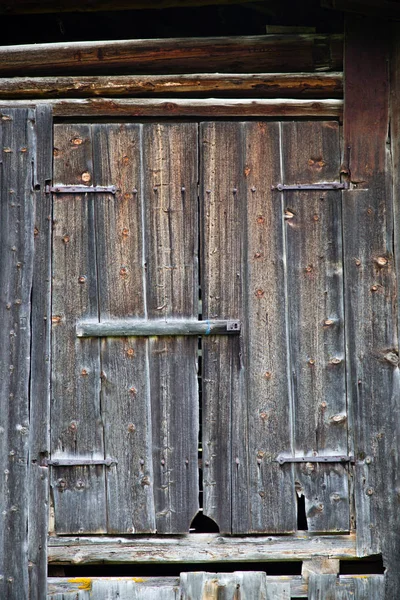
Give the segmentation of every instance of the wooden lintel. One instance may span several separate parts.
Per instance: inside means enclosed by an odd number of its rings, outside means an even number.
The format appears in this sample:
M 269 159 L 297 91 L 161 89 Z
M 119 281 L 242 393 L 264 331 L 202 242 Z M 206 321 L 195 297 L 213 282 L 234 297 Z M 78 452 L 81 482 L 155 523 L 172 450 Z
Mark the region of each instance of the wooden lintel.
M 388 19 L 400 19 L 400 3 L 389 0 L 321 0 L 321 5 L 323 8 L 327 8 L 339 11 L 348 12 Z
M 0 111 L 5 114 L 8 108 L 22 106 L 39 106 L 45 104 L 52 105 L 54 117 L 140 117 L 157 117 L 161 118 L 176 117 L 210 118 L 221 117 L 262 117 L 266 118 L 291 117 L 313 117 L 342 118 L 343 101 L 338 99 L 318 100 L 273 99 L 266 100 L 232 99 L 178 99 L 174 98 L 164 99 L 122 99 L 90 98 L 88 99 L 60 99 L 31 101 L 23 100 L 0 100 Z
M 85 97 L 118 97 L 174 95 L 190 94 L 219 96 L 228 95 L 267 98 L 341 98 L 343 94 L 343 76 L 339 71 L 330 73 L 277 73 L 255 74 L 216 74 L 202 73 L 190 75 L 96 76 L 66 77 L 17 77 L 0 79 L 0 99 L 70 98 Z
M 191 563 L 235 562 L 257 562 L 291 560 L 304 560 L 317 557 L 324 558 L 349 559 L 356 557 L 355 535 L 314 536 L 305 534 L 293 536 L 231 538 L 213 534 L 188 535 L 176 538 L 143 538 L 75 537 L 49 538 L 49 564 L 70 564 L 143 563 L 161 562 L 166 563 L 183 563 L 189 555 Z
M 177 38 L 159 39 L 37 44 L 0 47 L 0 76 L 15 76 L 69 74 L 69 75 L 103 73 L 108 75 L 111 69 L 114 74 L 167 73 L 197 73 L 202 72 L 237 73 L 266 72 L 341 71 L 343 62 L 343 35 L 304 34 L 302 35 L 275 35 L 203 38 Z

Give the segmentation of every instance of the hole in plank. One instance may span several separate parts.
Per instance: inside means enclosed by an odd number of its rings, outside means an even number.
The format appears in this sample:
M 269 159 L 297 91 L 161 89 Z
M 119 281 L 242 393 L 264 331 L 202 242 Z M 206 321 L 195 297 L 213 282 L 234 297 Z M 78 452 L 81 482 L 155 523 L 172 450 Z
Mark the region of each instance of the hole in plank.
M 302 494 L 297 494 L 297 529 L 300 530 L 307 531 L 308 529 L 305 506 L 305 496 Z
M 342 575 L 353 575 L 376 574 L 384 574 L 385 570 L 383 562 L 382 555 L 375 555 L 373 556 L 365 557 L 360 559 L 352 560 L 341 560 L 339 574 Z
M 201 508 L 194 518 L 190 526 L 190 533 L 219 533 L 220 531 L 218 526 L 215 521 L 208 517 L 204 515 Z
M 286 561 L 284 562 L 252 562 L 246 563 L 242 562 L 194 563 L 166 564 L 113 564 L 91 565 L 93 564 L 74 566 L 76 565 L 65 565 L 63 568 L 66 577 L 122 577 L 126 576 L 139 577 L 179 577 L 181 572 L 208 572 L 215 573 L 219 572 L 228 573 L 232 573 L 236 571 L 263 571 L 270 576 L 297 576 L 301 575 L 302 561 Z M 48 572 L 49 577 L 60 576 L 57 565 L 49 565 Z

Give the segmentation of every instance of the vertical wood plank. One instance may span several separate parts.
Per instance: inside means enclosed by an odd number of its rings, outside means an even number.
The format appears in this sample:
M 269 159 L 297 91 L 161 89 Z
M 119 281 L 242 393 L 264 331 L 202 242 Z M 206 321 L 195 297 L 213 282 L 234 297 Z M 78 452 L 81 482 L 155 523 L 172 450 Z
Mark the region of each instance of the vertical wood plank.
M 0 453 L 1 476 L 0 481 L 0 503 L 2 514 L 0 529 L 0 596 L 6 600 L 29 600 L 27 536 L 28 514 L 28 487 L 29 391 L 31 324 L 31 296 L 33 272 L 34 199 L 31 187 L 32 165 L 35 161 L 34 111 L 30 109 L 11 109 L 2 111 L 0 125 L 1 170 L 0 205 L 0 254 L 1 258 L 0 281 Z
M 240 164 L 243 143 L 241 128 L 238 123 L 222 122 L 218 123 L 202 123 L 200 128 L 202 160 L 201 190 L 202 254 L 201 278 L 203 319 L 242 319 L 242 292 L 243 280 L 242 267 L 244 263 L 243 222 L 245 211 L 243 207 L 243 188 Z M 231 339 L 224 336 L 203 337 L 202 347 L 203 357 L 203 459 L 204 513 L 218 524 L 221 533 L 230 533 L 232 529 L 232 499 L 233 469 L 247 469 L 247 456 L 243 457 L 241 466 L 239 457 L 232 455 L 232 406 L 236 398 L 245 393 L 243 371 L 240 359 L 242 352 L 239 338 Z M 247 423 L 245 419 L 240 429 L 243 438 L 247 444 Z
M 218 573 L 195 572 L 181 573 L 180 580 L 180 600 L 262 600 L 267 599 L 286 600 L 290 600 L 290 584 L 267 584 L 265 572 L 250 572 Z M 276 591 L 277 595 L 270 595 Z
M 267 579 L 266 588 L 266 600 L 290 600 L 291 596 L 290 586 L 290 582 L 270 582 L 269 583 Z
M 161 319 L 191 317 L 197 320 L 198 310 L 198 208 L 197 193 L 198 171 L 198 133 L 196 124 L 147 124 L 143 126 L 143 192 L 145 200 L 146 252 L 147 313 L 149 319 Z M 152 337 L 149 342 L 149 359 L 151 394 L 154 489 L 157 533 L 187 533 L 198 508 L 198 466 L 197 462 L 198 426 L 197 339 L 186 337 Z
M 241 315 L 243 321 L 242 342 L 242 362 L 246 373 L 245 381 L 246 389 L 233 399 L 232 418 L 232 435 L 233 457 L 239 457 L 239 466 L 233 472 L 233 500 L 232 533 L 263 532 L 288 532 L 296 530 L 296 506 L 293 470 L 290 464 L 280 466 L 275 460 L 278 453 L 291 453 L 291 411 L 288 382 L 286 301 L 285 294 L 285 255 L 283 245 L 283 217 L 280 199 L 271 190 L 271 186 L 280 180 L 279 123 L 253 122 L 241 124 L 243 140 L 240 169 L 240 195 L 236 200 L 236 208 L 243 207 L 238 215 L 243 231 L 244 251 L 241 272 L 243 279 Z
M 295 451 L 301 455 L 326 454 L 348 454 L 345 367 L 342 244 L 341 193 L 336 191 L 302 191 L 285 193 L 286 229 L 288 272 L 288 292 L 290 331 L 291 370 L 294 416 L 294 437 Z M 340 169 L 340 151 L 339 126 L 337 122 L 282 123 L 283 180 L 285 184 L 313 183 L 338 180 Z M 345 531 L 350 529 L 348 479 L 346 467 L 333 463 L 328 465 L 307 463 L 296 467 L 296 476 L 305 497 L 308 529 L 312 531 Z
M 52 370 L 51 447 L 52 457 L 71 457 L 104 458 L 103 427 L 100 409 L 100 374 L 99 341 L 95 339 L 82 340 L 76 337 L 76 321 L 83 317 L 98 319 L 98 300 L 94 208 L 94 199 L 91 195 L 54 195 L 53 204 L 54 232 L 53 237 L 53 252 L 52 347 L 53 359 Z M 106 532 L 105 466 L 91 466 L 87 467 L 51 467 L 51 481 L 55 510 L 56 532 L 63 533 Z M 93 177 L 91 127 L 84 125 L 56 125 L 54 135 L 54 182 L 65 184 L 91 184 Z
M 319 574 L 311 573 L 310 575 L 308 589 L 308 600 L 336 600 L 336 594 L 338 579 L 336 575 L 326 574 Z M 354 600 L 358 600 L 357 595 Z
M 49 455 L 50 385 L 51 285 L 51 248 L 52 216 L 51 195 L 45 193 L 45 184 L 52 179 L 53 129 L 52 111 L 50 107 L 42 106 L 36 109 L 36 123 L 37 149 L 35 183 L 39 188 L 35 192 L 34 251 L 34 264 L 32 294 L 32 331 L 31 354 L 30 409 L 29 463 L 30 474 L 29 489 L 28 541 L 29 577 L 30 600 L 41 600 L 46 593 L 47 581 L 47 542 L 49 503 L 49 491 L 48 468 L 43 465 L 43 459 Z
M 346 78 L 344 130 L 347 168 L 353 188 L 344 194 L 345 283 L 347 331 L 349 396 L 354 427 L 355 469 L 355 494 L 357 538 L 357 550 L 360 556 L 378 553 L 383 549 L 386 571 L 386 599 L 397 597 L 400 586 L 398 559 L 400 548 L 400 532 L 398 522 L 398 474 L 400 430 L 397 418 L 393 418 L 399 411 L 398 331 L 395 262 L 393 242 L 394 230 L 391 179 L 391 160 L 387 138 L 389 130 L 389 82 L 387 64 L 389 53 L 389 37 L 386 22 L 378 23 L 374 20 L 348 17 L 346 21 Z
M 102 393 L 102 413 L 105 430 L 105 454 L 118 460 L 118 464 L 107 470 L 108 533 L 142 533 L 155 531 L 151 437 L 150 390 L 148 360 L 148 342 L 146 338 L 104 338 L 101 343 Z M 147 314 L 145 303 L 143 229 L 143 197 L 141 185 L 142 137 L 142 126 L 133 124 L 118 125 L 93 125 L 94 178 L 97 185 L 116 185 L 118 189 L 116 196 L 100 194 L 96 198 L 97 253 L 100 311 L 100 320 L 125 317 L 145 318 Z

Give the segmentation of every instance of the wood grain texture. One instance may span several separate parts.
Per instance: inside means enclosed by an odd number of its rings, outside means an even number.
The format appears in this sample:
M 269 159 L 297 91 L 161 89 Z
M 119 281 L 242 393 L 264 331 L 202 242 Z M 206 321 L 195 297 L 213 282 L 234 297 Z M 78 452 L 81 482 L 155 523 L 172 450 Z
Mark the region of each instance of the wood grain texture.
M 0 99 L 41 98 L 54 98 L 154 96 L 202 95 L 212 94 L 214 98 L 222 95 L 267 98 L 310 98 L 314 99 L 327 98 L 343 98 L 343 78 L 340 72 L 330 73 L 299 73 L 225 74 L 202 73 L 190 75 L 185 74 L 179 75 L 105 76 L 61 77 L 22 77 L 0 78 Z
M 233 399 L 232 416 L 232 455 L 239 458 L 240 464 L 233 471 L 233 511 L 232 527 L 233 533 L 262 532 L 290 532 L 296 529 L 296 504 L 292 465 L 279 466 L 274 460 L 280 452 L 291 453 L 291 428 L 288 380 L 287 332 L 284 264 L 283 215 L 280 199 L 271 190 L 271 183 L 280 180 L 279 123 L 255 123 L 241 124 L 242 145 L 238 153 L 240 186 L 235 200 L 238 220 L 243 232 L 243 247 L 238 257 L 242 287 L 240 300 L 243 322 L 241 337 L 242 364 L 245 371 L 245 388 Z M 228 253 L 227 261 L 233 260 Z
M 342 67 L 343 37 L 339 35 L 276 35 L 204 38 L 176 38 L 164 39 L 58 43 L 0 47 L 0 74 L 11 76 L 34 74 L 42 75 L 67 74 L 71 75 L 114 72 L 134 74 L 147 73 L 234 72 L 271 72 L 340 71 Z
M 120 593 L 123 600 L 137 599 L 136 592 L 143 594 L 140 598 L 155 600 L 159 598 L 175 598 L 172 594 L 174 589 L 177 594 L 176 598 L 188 600 L 222 599 L 237 600 L 253 599 L 272 600 L 286 600 L 311 597 L 315 600 L 367 600 L 383 600 L 384 579 L 383 575 L 343 576 L 330 578 L 331 576 L 315 575 L 310 586 L 298 576 L 265 576 L 265 572 L 243 572 L 225 573 L 189 572 L 181 574 L 181 578 L 109 578 L 105 580 L 97 577 L 79 578 L 49 578 L 49 587 L 47 600 L 69 600 L 71 595 L 78 600 L 103 598 L 103 594 L 109 593 L 104 597 L 108 600 L 112 593 Z M 161 597 L 156 594 L 167 594 Z M 124 596 L 128 590 L 130 595 Z
M 29 578 L 30 600 L 41 600 L 45 593 L 47 582 L 47 540 L 49 505 L 49 491 L 48 468 L 42 465 L 43 458 L 49 454 L 50 444 L 49 430 L 50 408 L 50 365 L 51 343 L 51 219 L 52 212 L 51 197 L 45 194 L 45 182 L 52 179 L 52 156 L 53 152 L 52 133 L 53 123 L 51 109 L 47 107 L 41 107 L 35 112 L 37 153 L 35 168 L 34 185 L 40 188 L 35 190 L 34 234 L 34 265 L 31 302 L 32 306 L 31 372 L 30 387 L 30 423 L 29 456 L 30 474 L 29 493 L 28 538 Z
M 398 413 L 399 390 L 397 312 L 396 299 L 397 289 L 393 241 L 394 230 L 389 147 L 387 141 L 389 118 L 388 112 L 389 86 L 387 67 L 389 37 L 385 25 L 377 26 L 374 20 L 349 17 L 347 21 L 347 47 L 346 58 L 348 83 L 344 132 L 349 161 L 346 166 L 355 189 L 344 193 L 344 229 L 346 314 L 349 396 L 354 433 L 355 465 L 355 497 L 358 553 L 364 555 L 384 551 L 387 569 L 386 584 L 386 597 L 391 598 L 397 594 L 400 586 L 399 571 L 396 565 L 400 546 L 397 513 L 398 452 L 400 435 L 398 421 L 391 416 Z M 373 30 L 374 36 L 372 45 L 366 43 L 366 39 Z
M 107 527 L 109 533 L 142 533 L 155 531 L 155 513 L 153 495 L 153 477 L 151 439 L 150 391 L 148 357 L 148 342 L 146 338 L 116 338 L 104 337 L 101 341 L 101 367 L 102 373 L 101 406 L 105 440 L 105 455 L 117 458 L 118 464 L 106 470 L 107 488 Z M 93 142 L 94 182 L 103 185 L 116 185 L 118 189 L 116 196 L 100 194 L 94 199 L 97 236 L 97 267 L 100 321 L 128 316 L 143 318 L 147 316 L 145 298 L 143 230 L 143 193 L 141 188 L 142 126 L 134 124 L 116 125 L 92 125 Z
M 271 99 L 267 100 L 257 99 L 250 100 L 242 99 L 191 99 L 172 98 L 154 99 L 150 98 L 138 99 L 87 98 L 83 99 L 23 100 L 0 100 L 0 110 L 12 107 L 35 107 L 43 104 L 52 105 L 54 117 L 175 117 L 179 116 L 188 117 L 250 117 L 254 116 L 265 117 L 302 117 L 341 118 L 343 110 L 343 100 L 317 100 Z
M 286 192 L 284 196 L 286 221 L 287 265 L 291 375 L 293 399 L 294 448 L 300 455 L 325 454 L 347 454 L 347 410 L 346 397 L 343 288 L 341 193 L 337 191 Z M 335 122 L 315 122 L 292 123 L 282 123 L 283 180 L 286 185 L 339 180 L 340 164 L 339 124 Z M 349 531 L 349 498 L 347 469 L 341 464 L 306 464 L 296 466 L 296 478 L 300 485 L 297 492 L 305 495 L 308 529 L 312 531 Z
M 236 122 L 202 123 L 200 129 L 201 165 L 202 169 L 201 178 L 200 205 L 202 229 L 202 256 L 201 279 L 203 319 L 226 318 L 237 318 L 243 321 L 244 311 L 242 304 L 243 271 L 242 266 L 245 262 L 243 232 L 244 203 L 239 201 L 243 196 L 243 179 L 240 160 L 243 142 L 241 127 Z M 232 438 L 233 417 L 232 408 L 238 397 L 246 391 L 241 362 L 241 339 L 214 337 L 202 340 L 203 367 L 202 378 L 202 450 L 204 514 L 216 522 L 221 533 L 232 532 L 233 487 L 233 470 L 246 468 L 243 456 L 241 466 L 239 456 L 233 456 Z M 244 420 L 240 427 L 241 435 L 247 440 L 247 424 Z M 240 506 L 242 497 L 235 499 Z
M 79 194 L 72 197 L 55 196 L 53 200 L 53 217 L 54 221 L 53 250 L 52 348 L 53 352 L 52 372 L 51 447 L 52 458 L 73 457 L 104 458 L 103 424 L 100 409 L 100 368 L 99 341 L 95 339 L 76 339 L 75 322 L 80 317 L 98 317 L 98 299 L 94 199 Z M 51 468 L 51 481 L 56 520 L 56 531 L 61 533 L 106 532 L 105 466 Z M 88 183 L 93 179 L 92 139 L 90 126 L 55 126 L 54 141 L 54 182 L 67 184 Z
M 29 445 L 29 390 L 31 326 L 31 298 L 33 274 L 34 197 L 31 187 L 31 165 L 36 162 L 36 144 L 34 126 L 34 110 L 16 110 L 2 111 L 0 125 L 0 145 L 2 152 L 2 174 L 0 186 L 0 253 L 1 257 L 0 280 L 1 299 L 0 304 L 0 320 L 2 324 L 0 334 L 0 503 L 2 514 L 0 530 L 0 596 L 6 600 L 28 600 L 29 587 L 28 570 L 28 542 L 27 538 L 29 485 L 28 467 Z
M 198 317 L 198 218 L 197 185 L 198 179 L 197 124 L 144 124 L 143 139 L 143 193 L 146 200 L 144 219 L 146 226 L 146 292 L 147 314 L 149 319 Z M 198 509 L 198 466 L 197 461 L 198 425 L 197 338 L 179 336 L 175 337 L 151 337 L 149 341 L 149 359 L 152 429 L 154 487 L 157 533 L 186 533 Z

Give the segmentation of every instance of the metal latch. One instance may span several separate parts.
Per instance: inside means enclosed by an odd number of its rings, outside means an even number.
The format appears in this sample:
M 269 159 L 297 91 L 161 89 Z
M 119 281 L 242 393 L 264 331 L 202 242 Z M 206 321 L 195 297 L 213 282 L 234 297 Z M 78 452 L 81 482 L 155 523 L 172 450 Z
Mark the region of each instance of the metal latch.
M 292 456 L 278 455 L 275 461 L 282 465 L 286 463 L 346 463 L 350 463 L 354 462 L 354 457 L 346 455 L 329 455 L 323 456 L 319 455 L 315 456 Z
M 60 185 L 54 186 L 46 185 L 45 189 L 46 193 L 61 194 L 75 194 L 98 193 L 110 193 L 115 195 L 117 189 L 115 185 L 107 186 L 91 186 L 69 185 Z
M 340 190 L 349 188 L 348 182 L 338 182 L 327 182 L 311 184 L 303 184 L 293 185 L 277 184 L 276 186 L 272 186 L 271 190 L 284 191 L 296 191 L 319 190 Z
M 108 467 L 118 464 L 118 460 L 110 457 L 105 459 L 78 459 L 54 459 L 46 460 L 45 463 L 46 465 L 55 467 L 76 466 L 85 466 L 100 465 L 104 465 Z

